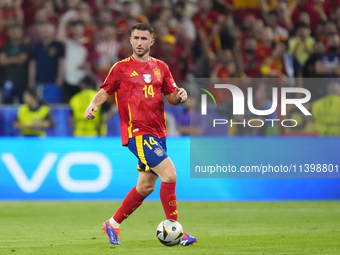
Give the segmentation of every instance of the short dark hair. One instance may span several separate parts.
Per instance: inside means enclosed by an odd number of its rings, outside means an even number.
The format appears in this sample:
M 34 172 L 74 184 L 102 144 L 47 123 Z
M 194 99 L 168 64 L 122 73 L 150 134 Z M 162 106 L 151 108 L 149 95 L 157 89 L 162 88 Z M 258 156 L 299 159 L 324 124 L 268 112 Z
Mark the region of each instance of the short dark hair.
M 134 25 L 131 29 L 131 34 L 135 29 L 139 30 L 144 31 L 149 31 L 151 35 L 155 32 L 154 31 L 151 25 L 146 23 L 138 23 Z

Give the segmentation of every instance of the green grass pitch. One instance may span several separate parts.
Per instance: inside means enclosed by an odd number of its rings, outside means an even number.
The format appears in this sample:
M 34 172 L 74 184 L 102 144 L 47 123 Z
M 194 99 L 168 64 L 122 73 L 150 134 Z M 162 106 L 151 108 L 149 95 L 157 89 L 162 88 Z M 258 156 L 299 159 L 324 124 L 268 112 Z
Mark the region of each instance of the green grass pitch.
M 109 245 L 108 239 L 101 229 L 101 224 L 116 210 L 120 202 L 0 202 L 0 254 L 69 254 L 73 255 L 78 254 L 130 254 L 134 255 L 145 254 L 254 254 L 324 254 L 328 255 L 340 254 L 340 202 L 179 202 L 179 221 L 188 233 L 199 238 L 195 245 L 187 247 L 178 246 L 172 247 L 166 247 L 160 244 L 156 238 L 156 227 L 165 218 L 160 202 L 153 202 L 147 201 L 121 225 L 124 230 L 119 238 L 123 245 L 118 247 Z

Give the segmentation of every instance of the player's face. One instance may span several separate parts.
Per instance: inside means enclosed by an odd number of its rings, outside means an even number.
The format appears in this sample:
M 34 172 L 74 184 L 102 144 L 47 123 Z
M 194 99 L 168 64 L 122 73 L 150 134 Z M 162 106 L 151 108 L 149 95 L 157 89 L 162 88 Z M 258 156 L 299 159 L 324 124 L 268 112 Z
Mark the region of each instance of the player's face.
M 130 38 L 130 42 L 132 46 L 133 51 L 137 56 L 142 57 L 150 51 L 150 47 L 153 45 L 154 41 L 154 39 L 152 39 L 152 36 L 149 31 L 144 31 L 135 29 L 132 33 Z

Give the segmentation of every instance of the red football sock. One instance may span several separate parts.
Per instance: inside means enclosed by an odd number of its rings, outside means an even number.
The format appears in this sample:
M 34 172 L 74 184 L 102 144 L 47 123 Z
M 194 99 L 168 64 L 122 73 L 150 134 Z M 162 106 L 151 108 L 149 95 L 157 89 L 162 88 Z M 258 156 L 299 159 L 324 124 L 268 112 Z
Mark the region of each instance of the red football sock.
M 167 219 L 173 219 L 177 221 L 178 216 L 177 207 L 177 198 L 175 193 L 176 183 L 177 182 L 162 182 L 161 185 L 160 192 L 160 196 L 161 200 L 164 210 Z
M 136 190 L 136 186 L 135 185 L 128 193 L 125 197 L 120 207 L 118 208 L 113 217 L 116 222 L 120 224 L 124 219 L 125 219 L 139 207 L 143 202 L 143 201 L 146 197 L 147 196 L 143 196 Z

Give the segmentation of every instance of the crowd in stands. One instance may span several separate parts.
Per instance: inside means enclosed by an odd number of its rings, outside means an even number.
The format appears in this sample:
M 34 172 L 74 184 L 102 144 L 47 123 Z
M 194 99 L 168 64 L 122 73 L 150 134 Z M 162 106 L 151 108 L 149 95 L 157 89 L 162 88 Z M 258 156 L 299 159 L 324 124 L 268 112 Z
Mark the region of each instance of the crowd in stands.
M 174 0 L 133 0 L 129 1 L 113 0 L 0 0 L 0 83 L 1 95 L 0 104 L 12 104 L 23 103 L 23 92 L 28 89 L 36 91 L 37 95 L 47 103 L 68 103 L 72 97 L 81 91 L 81 80 L 90 76 L 99 86 L 114 63 L 131 55 L 130 29 L 135 23 L 142 22 L 150 23 L 154 29 L 155 44 L 151 47 L 151 55 L 167 63 L 178 85 L 186 87 L 191 77 L 204 78 L 297 78 L 340 77 L 340 0 Z M 309 87 L 315 100 L 327 95 L 327 86 L 314 85 Z M 221 93 L 222 100 L 231 96 Z M 307 86 L 304 82 L 293 86 Z

